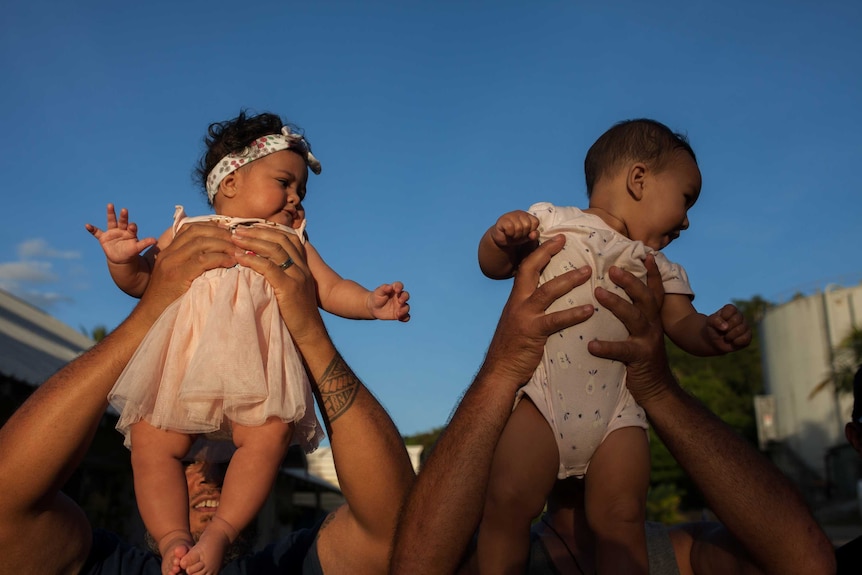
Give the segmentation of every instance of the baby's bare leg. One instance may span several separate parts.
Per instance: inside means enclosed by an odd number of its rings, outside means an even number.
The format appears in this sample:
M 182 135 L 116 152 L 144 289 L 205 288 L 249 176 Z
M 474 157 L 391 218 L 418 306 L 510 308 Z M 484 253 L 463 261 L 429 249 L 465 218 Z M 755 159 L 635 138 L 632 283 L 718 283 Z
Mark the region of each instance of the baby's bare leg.
M 542 512 L 548 494 L 555 483 L 559 466 L 559 454 L 552 430 L 534 404 L 525 397 L 517 406 L 510 417 L 495 450 L 482 521 L 479 529 L 477 553 L 480 573 L 523 575 L 525 570 L 529 549 L 529 531 L 532 520 Z
M 646 431 L 638 427 L 628 427 L 613 431 L 599 446 L 590 462 L 585 481 L 585 499 L 587 519 L 596 536 L 597 569 L 599 573 L 622 573 L 647 575 L 649 570 L 645 531 L 646 498 L 649 481 L 649 449 Z
M 200 537 L 198 543 L 182 558 L 180 565 L 190 575 L 215 575 L 221 568 L 225 549 L 254 518 L 265 502 L 271 490 L 278 469 L 290 444 L 294 424 L 284 422 L 276 418 L 271 418 L 262 426 L 248 427 L 233 423 L 232 429 L 233 439 L 237 449 L 229 464 L 223 485 L 218 510 Z
M 176 432 L 158 429 L 143 420 L 131 426 L 131 459 L 133 467 L 135 492 L 140 513 L 148 531 L 158 543 L 162 559 L 162 575 L 177 575 L 180 571 L 180 560 L 194 544 L 189 529 L 189 505 L 187 485 L 181 459 L 188 451 L 191 445 L 191 438 L 187 435 Z

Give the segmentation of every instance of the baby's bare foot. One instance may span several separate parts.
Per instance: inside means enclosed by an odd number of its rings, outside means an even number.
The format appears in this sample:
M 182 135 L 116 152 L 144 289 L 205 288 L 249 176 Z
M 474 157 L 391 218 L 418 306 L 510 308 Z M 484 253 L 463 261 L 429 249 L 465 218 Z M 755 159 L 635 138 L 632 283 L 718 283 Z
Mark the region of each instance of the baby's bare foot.
M 221 569 L 225 551 L 237 534 L 236 530 L 225 521 L 215 516 L 201 535 L 198 541 L 179 562 L 180 567 L 189 575 L 216 575 Z
M 162 562 L 161 569 L 162 575 L 178 575 L 182 572 L 181 561 L 193 546 L 194 542 L 190 534 L 184 531 L 174 531 L 161 538 L 159 544 L 159 548 L 162 558 Z

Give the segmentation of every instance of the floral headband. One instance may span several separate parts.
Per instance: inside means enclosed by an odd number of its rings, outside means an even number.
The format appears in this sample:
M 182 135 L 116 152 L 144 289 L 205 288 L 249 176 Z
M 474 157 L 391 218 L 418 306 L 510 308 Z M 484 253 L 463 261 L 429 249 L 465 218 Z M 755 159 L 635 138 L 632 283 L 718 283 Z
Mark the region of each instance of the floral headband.
M 275 152 L 283 150 L 291 150 L 302 156 L 313 173 L 320 174 L 321 170 L 321 163 L 312 155 L 307 142 L 302 135 L 292 132 L 288 126 L 283 126 L 280 134 L 274 134 L 263 136 L 255 140 L 239 153 L 228 154 L 217 164 L 207 176 L 206 185 L 207 194 L 211 203 L 218 190 L 221 181 L 229 174 L 249 163 Z

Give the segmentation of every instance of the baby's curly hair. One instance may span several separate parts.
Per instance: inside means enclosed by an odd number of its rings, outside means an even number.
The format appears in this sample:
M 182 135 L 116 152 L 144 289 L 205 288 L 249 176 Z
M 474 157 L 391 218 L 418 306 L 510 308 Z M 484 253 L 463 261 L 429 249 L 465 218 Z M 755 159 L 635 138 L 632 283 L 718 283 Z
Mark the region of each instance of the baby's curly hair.
M 244 108 L 235 119 L 210 124 L 204 141 L 206 148 L 206 152 L 201 158 L 195 170 L 194 178 L 206 197 L 206 183 L 208 174 L 227 155 L 233 153 L 239 153 L 255 140 L 263 136 L 281 133 L 282 126 L 288 126 L 292 132 L 302 134 L 301 130 L 296 126 L 283 120 L 280 116 L 267 112 L 249 115 Z M 309 151 L 312 146 L 307 142 Z
M 619 122 L 608 130 L 591 146 L 584 160 L 584 167 L 587 190 L 587 197 L 591 196 L 595 185 L 601 177 L 613 174 L 614 170 L 619 170 L 625 162 L 644 162 L 653 170 L 660 171 L 669 163 L 675 151 L 682 150 L 688 153 L 697 162 L 695 154 L 685 135 L 674 132 L 663 124 L 654 120 L 642 118 Z

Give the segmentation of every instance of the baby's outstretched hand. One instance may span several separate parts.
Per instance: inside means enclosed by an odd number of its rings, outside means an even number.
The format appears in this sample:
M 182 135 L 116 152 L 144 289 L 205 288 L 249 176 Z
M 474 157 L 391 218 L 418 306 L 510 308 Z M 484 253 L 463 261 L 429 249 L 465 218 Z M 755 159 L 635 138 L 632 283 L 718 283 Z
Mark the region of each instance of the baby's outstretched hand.
M 752 333 L 742 314 L 733 304 L 728 304 L 707 318 L 706 327 L 706 337 L 720 353 L 727 353 L 745 348 L 749 345 L 752 339 Z
M 539 220 L 534 216 L 525 211 L 517 210 L 502 215 L 490 231 L 492 241 L 500 248 L 510 248 L 531 241 L 538 240 L 539 234 L 538 230 Z
M 409 321 L 410 317 L 409 311 L 410 307 L 407 302 L 409 299 L 409 293 L 403 289 L 403 284 L 400 282 L 395 282 L 391 284 L 384 284 L 371 291 L 368 296 L 368 308 L 374 318 L 384 320 L 397 320 L 403 322 Z
M 84 226 L 100 243 L 108 261 L 114 264 L 124 264 L 133 261 L 141 252 L 157 243 L 156 238 L 146 238 L 139 240 L 137 236 L 137 225 L 133 222 L 129 222 L 127 208 L 122 208 L 118 219 L 115 210 L 114 205 L 109 203 L 107 207 L 107 229 L 104 231 L 88 223 Z

